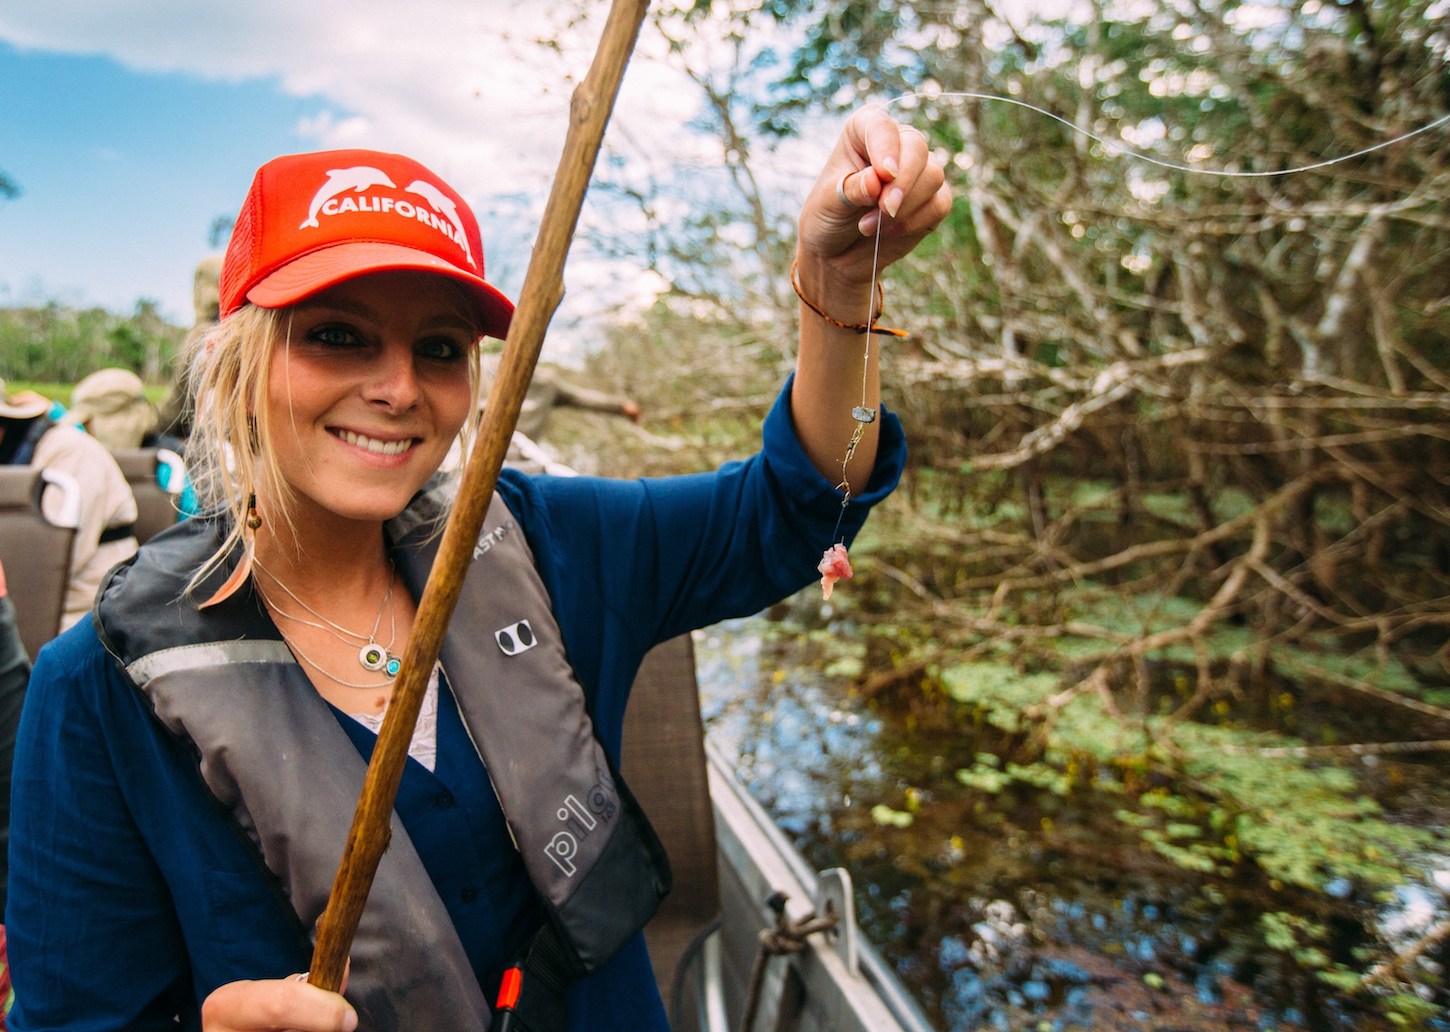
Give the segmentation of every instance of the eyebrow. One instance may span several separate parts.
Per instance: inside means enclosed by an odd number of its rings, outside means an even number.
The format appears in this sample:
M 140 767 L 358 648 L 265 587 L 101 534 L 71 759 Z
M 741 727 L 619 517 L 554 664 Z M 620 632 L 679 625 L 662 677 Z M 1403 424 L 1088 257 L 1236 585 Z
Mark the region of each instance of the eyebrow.
M 336 311 L 375 322 L 381 321 L 380 311 L 364 301 L 347 298 L 310 298 L 297 303 L 296 310 L 305 313 Z M 471 334 L 474 330 L 465 318 L 452 312 L 445 311 L 425 319 L 418 329 L 424 331 L 439 329 L 460 329 Z

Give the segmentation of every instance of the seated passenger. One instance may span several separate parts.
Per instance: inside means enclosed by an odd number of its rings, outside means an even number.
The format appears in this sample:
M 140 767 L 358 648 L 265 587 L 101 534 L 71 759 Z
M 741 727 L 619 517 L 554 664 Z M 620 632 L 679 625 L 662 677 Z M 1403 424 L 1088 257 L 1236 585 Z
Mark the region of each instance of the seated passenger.
M 155 406 L 145 397 L 143 381 L 133 372 L 120 368 L 105 368 L 89 374 L 74 387 L 65 421 L 81 427 L 112 451 L 151 446 L 154 442 L 157 413 Z
M 53 402 L 33 391 L 9 395 L 0 380 L 0 465 L 29 465 L 62 472 L 74 480 L 80 495 L 80 509 L 61 629 L 69 628 L 88 614 L 103 576 L 111 567 L 131 557 L 139 547 L 133 529 L 139 513 L 131 488 L 112 455 L 100 442 L 70 426 L 59 426 L 49 415 Z M 48 519 L 60 520 L 61 493 L 51 491 L 44 496 L 41 506 Z

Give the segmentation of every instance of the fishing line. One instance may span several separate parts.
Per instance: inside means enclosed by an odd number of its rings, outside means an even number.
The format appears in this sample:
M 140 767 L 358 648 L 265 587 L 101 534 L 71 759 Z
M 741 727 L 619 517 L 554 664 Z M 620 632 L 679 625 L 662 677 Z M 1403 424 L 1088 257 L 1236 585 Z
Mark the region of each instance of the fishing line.
M 1324 168 L 1375 152 L 1432 130 L 1450 121 L 1449 113 L 1420 127 L 1354 152 L 1314 163 L 1282 169 L 1263 171 L 1241 171 L 1180 164 L 1155 158 L 1094 133 L 1047 109 L 1012 97 L 967 91 L 947 91 L 939 93 L 918 92 L 904 94 L 885 102 L 886 108 L 910 99 L 976 99 L 1006 103 L 1039 113 L 1114 151 L 1117 156 L 1136 159 L 1164 168 L 1191 174 L 1236 178 L 1262 178 L 1293 175 Z
M 1133 159 L 1163 168 L 1193 175 L 1244 179 L 1277 177 L 1301 174 L 1325 168 L 1376 152 L 1435 129 L 1450 122 L 1450 113 L 1409 131 L 1347 154 L 1299 166 L 1268 171 L 1246 171 L 1181 164 L 1156 158 L 1095 133 L 1043 107 L 1010 96 L 970 91 L 929 92 L 922 91 L 903 94 L 883 102 L 886 108 L 912 100 L 972 99 L 1005 103 L 1040 114 L 1109 149 L 1114 157 Z M 857 424 L 849 441 L 841 463 L 842 481 L 836 487 L 843 492 L 839 515 L 831 539 L 833 543 L 844 543 L 840 530 L 851 494 L 846 470 L 868 425 L 877 413 L 866 405 L 872 340 L 872 321 L 868 321 L 865 337 L 861 402 L 851 413 Z M 871 312 L 875 299 L 883 213 L 876 225 L 871 276 L 866 310 Z
M 860 403 L 851 412 L 856 424 L 841 463 L 842 481 L 836 486 L 843 494 L 837 521 L 831 537 L 833 543 L 843 543 L 840 529 L 851 495 L 847 469 L 868 424 L 875 421 L 876 411 L 868 405 L 869 366 L 871 353 L 871 336 L 874 325 L 874 318 L 868 318 L 866 325 L 862 383 Z M 881 219 L 878 218 L 875 235 L 870 290 L 867 312 L 871 311 L 875 302 L 876 274 L 879 261 Z

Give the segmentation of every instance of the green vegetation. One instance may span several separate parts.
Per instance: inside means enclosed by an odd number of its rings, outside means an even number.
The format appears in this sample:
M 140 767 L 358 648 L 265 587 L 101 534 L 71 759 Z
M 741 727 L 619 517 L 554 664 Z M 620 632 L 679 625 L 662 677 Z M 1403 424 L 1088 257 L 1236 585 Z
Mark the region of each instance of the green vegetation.
M 149 384 L 162 384 L 187 330 L 167 323 L 159 314 L 154 302 L 142 299 L 130 315 L 120 315 L 101 308 L 77 310 L 53 302 L 39 307 L 0 308 L 0 375 L 11 385 L 22 382 L 64 385 L 64 394 L 41 390 L 50 397 L 68 397 L 69 387 L 90 372 L 106 367 L 121 367 L 137 373 Z
M 885 714 L 954 729 L 973 759 L 949 772 L 957 783 L 988 797 L 1014 791 L 1055 797 L 1084 812 L 1102 808 L 1161 860 L 1209 883 L 1257 884 L 1268 898 L 1317 899 L 1314 919 L 1266 909 L 1260 920 L 1261 949 L 1285 958 L 1348 1008 L 1372 1007 L 1395 1027 L 1420 1028 L 1426 1012 L 1414 993 L 1363 990 L 1369 970 L 1393 957 L 1393 945 L 1375 934 L 1375 910 L 1406 884 L 1428 885 L 1450 849 L 1446 828 L 1420 820 L 1366 773 L 1405 770 L 1392 755 L 1372 769 L 1342 746 L 1375 742 L 1428 736 L 1413 713 L 1397 709 L 1396 699 L 1443 706 L 1450 688 L 1418 649 L 1376 649 L 1373 638 L 1349 638 L 1333 630 L 1278 637 L 1255 620 L 1212 620 L 1191 636 L 1173 637 L 1204 613 L 1204 586 L 1198 578 L 1179 579 L 1177 592 L 1147 587 L 1158 575 L 1123 584 L 1085 577 L 1001 596 L 982 556 L 992 541 L 1013 544 L 1027 510 L 997 495 L 993 476 L 966 483 L 955 472 L 917 465 L 903 490 L 877 513 L 853 549 L 858 577 L 838 587 L 833 624 L 794 640 L 827 676 L 846 677 Z M 644 468 L 656 473 L 723 460 L 754 447 L 754 420 L 709 413 L 714 397 L 768 394 L 779 363 L 760 362 L 733 384 L 650 380 L 642 364 L 656 342 L 642 337 L 595 356 L 593 370 L 649 398 L 645 428 L 673 445 L 662 451 L 630 429 L 588 416 L 562 418 L 553 439 L 562 447 L 608 454 L 603 472 L 622 474 Z M 1118 496 L 1111 482 L 1055 477 L 1045 483 L 1066 510 L 1085 512 L 1084 527 Z M 869 809 L 874 825 L 901 830 L 920 822 L 920 812 L 885 799 Z M 1335 953 L 1332 928 L 1347 921 L 1365 926 L 1367 938 L 1352 958 Z M 1144 498 L 1145 507 L 1178 520 L 1191 504 L 1185 495 L 1162 491 Z M 1246 494 L 1228 490 L 1215 502 L 1230 519 L 1252 508 Z M 1325 505 L 1326 525 L 1338 525 L 1343 511 Z M 1161 647 L 1133 650 L 1158 638 Z

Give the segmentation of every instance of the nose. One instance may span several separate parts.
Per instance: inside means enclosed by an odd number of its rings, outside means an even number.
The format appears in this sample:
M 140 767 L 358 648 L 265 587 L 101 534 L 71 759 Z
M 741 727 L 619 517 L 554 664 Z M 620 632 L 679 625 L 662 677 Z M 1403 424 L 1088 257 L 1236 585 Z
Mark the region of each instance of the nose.
M 395 412 L 407 411 L 419 402 L 421 393 L 411 345 L 390 339 L 380 350 L 377 361 L 363 387 L 364 397 L 369 402 Z

